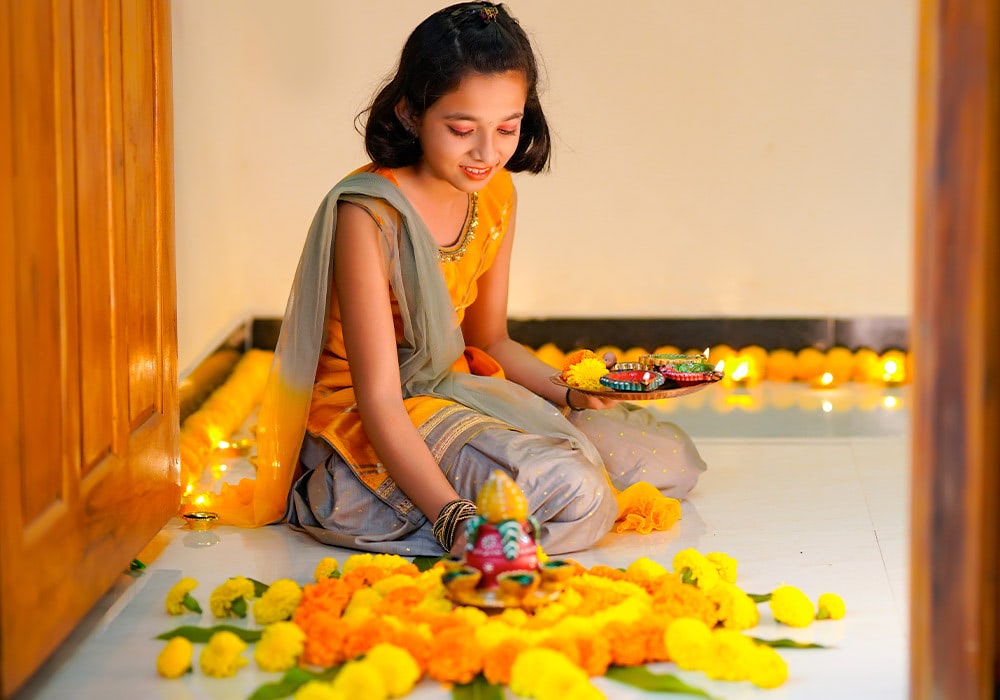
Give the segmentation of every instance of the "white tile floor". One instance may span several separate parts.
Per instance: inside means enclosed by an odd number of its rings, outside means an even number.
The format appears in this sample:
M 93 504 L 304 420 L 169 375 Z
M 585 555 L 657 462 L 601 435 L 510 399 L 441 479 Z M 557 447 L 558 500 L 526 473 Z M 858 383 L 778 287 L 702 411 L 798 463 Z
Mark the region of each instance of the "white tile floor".
M 858 385 L 821 393 L 795 384 L 761 385 L 742 395 L 716 388 L 655 406 L 693 434 L 710 468 L 684 507 L 682 521 L 670 531 L 645 536 L 609 534 L 595 549 L 574 556 L 582 563 L 622 566 L 643 555 L 668 565 L 676 551 L 685 547 L 727 552 L 739 561 L 739 584 L 748 592 L 766 592 L 782 582 L 798 586 L 814 599 L 824 591 L 838 592 L 848 604 L 848 617 L 798 630 L 775 626 L 765 604 L 756 637 L 786 637 L 832 645 L 825 650 L 783 650 L 791 677 L 782 688 L 765 692 L 745 683 L 710 682 L 700 673 L 677 672 L 680 677 L 722 699 L 769 698 L 776 700 L 863 698 L 890 700 L 907 697 L 909 452 L 907 392 Z M 72 636 L 16 698 L 84 698 L 241 699 L 277 675 L 258 672 L 251 661 L 234 679 L 209 679 L 196 672 L 173 682 L 157 678 L 154 661 L 162 643 L 153 638 L 178 623 L 161 608 L 165 592 L 182 575 L 199 579 L 203 599 L 223 579 L 239 573 L 265 582 L 282 576 L 309 582 L 315 563 L 325 555 L 343 560 L 350 552 L 325 547 L 282 526 L 247 531 L 222 527 L 207 533 L 190 532 L 174 519 L 153 541 L 163 549 L 140 575 L 124 575 Z M 639 698 L 645 694 L 604 679 L 594 681 L 611 698 Z M 449 698 L 449 692 L 430 680 L 422 682 L 411 698 Z M 653 668 L 676 673 L 671 664 Z M 207 612 L 202 624 L 213 623 Z

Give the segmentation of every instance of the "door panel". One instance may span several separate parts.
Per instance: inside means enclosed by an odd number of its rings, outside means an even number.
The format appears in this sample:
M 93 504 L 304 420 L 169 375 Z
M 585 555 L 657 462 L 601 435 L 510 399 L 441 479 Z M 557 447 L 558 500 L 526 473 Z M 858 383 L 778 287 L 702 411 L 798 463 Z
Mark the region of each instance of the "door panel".
M 177 437 L 176 352 L 169 74 L 169 7 L 161 0 L 18 0 L 0 5 L 0 271 L 0 452 L 5 459 L 0 478 L 0 692 L 9 697 L 48 656 L 176 509 L 180 496 Z

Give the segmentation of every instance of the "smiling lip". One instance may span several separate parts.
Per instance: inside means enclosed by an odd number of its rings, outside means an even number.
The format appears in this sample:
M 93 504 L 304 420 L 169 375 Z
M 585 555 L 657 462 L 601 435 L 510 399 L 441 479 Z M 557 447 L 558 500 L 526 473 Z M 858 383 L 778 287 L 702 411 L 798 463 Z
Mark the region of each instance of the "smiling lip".
M 492 171 L 493 167 L 479 168 L 473 168 L 466 166 L 460 166 L 461 170 L 471 179 L 478 180 L 484 180 L 488 178 Z

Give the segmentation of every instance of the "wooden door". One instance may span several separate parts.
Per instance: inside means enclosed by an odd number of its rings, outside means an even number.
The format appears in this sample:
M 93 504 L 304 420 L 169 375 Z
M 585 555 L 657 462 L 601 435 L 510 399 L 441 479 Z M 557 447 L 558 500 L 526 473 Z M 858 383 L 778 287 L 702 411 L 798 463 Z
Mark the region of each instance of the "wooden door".
M 173 248 L 169 9 L 164 0 L 14 0 L 0 3 L 0 271 L 0 629 L 0 695 L 9 697 L 56 647 L 177 508 L 180 493 L 177 442 L 175 292 Z
M 912 338 L 915 356 L 913 439 L 911 594 L 911 694 L 914 699 L 989 700 L 1000 697 L 1000 430 L 1000 128 L 1000 4 L 996 0 L 923 0 L 921 18 L 920 82 L 917 138 L 916 297 Z

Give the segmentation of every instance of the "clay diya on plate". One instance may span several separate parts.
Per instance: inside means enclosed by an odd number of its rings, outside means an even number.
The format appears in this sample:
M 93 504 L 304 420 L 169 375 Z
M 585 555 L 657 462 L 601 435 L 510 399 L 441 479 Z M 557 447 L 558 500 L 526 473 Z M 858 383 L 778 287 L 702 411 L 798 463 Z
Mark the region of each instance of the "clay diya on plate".
M 467 543 L 464 559 L 446 559 L 442 581 L 450 599 L 459 604 L 489 609 L 520 608 L 531 609 L 558 596 L 566 579 L 577 571 L 578 565 L 569 561 L 552 561 L 540 562 L 537 541 L 540 531 L 536 520 L 528 514 L 528 503 L 522 491 L 506 473 L 498 470 L 492 473 L 480 491 L 476 502 L 478 514 L 465 523 Z

